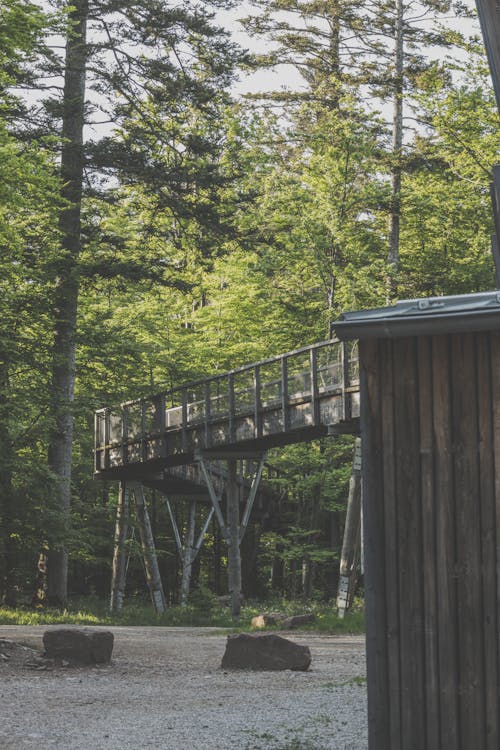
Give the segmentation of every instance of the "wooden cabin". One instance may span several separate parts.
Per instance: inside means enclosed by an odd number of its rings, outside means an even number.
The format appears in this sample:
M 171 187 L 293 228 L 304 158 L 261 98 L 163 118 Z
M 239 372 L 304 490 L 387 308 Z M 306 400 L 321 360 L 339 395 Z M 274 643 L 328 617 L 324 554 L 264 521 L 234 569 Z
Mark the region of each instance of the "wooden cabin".
M 359 339 L 362 438 L 369 731 L 369 750 L 499 750 L 500 700 L 500 291 L 482 294 L 407 301 L 388 308 L 344 314 L 334 327 L 339 339 Z

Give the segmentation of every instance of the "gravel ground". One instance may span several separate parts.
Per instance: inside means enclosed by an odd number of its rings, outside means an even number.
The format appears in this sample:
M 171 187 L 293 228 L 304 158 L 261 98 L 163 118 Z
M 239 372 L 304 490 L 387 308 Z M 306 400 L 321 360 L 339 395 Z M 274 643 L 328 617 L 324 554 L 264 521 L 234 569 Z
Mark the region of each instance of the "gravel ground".
M 219 630 L 203 628 L 113 627 L 115 646 L 111 665 L 89 668 L 62 667 L 47 669 L 33 665 L 32 650 L 19 649 L 0 662 L 0 749 L 6 750 L 141 750 L 148 748 L 161 750 L 367 750 L 367 733 L 364 638 L 360 636 L 327 636 L 306 632 L 283 635 L 311 648 L 312 664 L 309 672 L 226 672 L 219 668 L 227 637 Z M 0 637 L 42 649 L 43 626 L 0 626 Z

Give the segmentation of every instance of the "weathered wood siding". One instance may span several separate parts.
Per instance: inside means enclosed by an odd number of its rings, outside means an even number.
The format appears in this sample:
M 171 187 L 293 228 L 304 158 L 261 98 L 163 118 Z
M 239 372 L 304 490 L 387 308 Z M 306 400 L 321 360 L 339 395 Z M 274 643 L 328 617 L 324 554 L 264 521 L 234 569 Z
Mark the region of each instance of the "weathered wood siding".
M 498 750 L 500 703 L 499 637 L 500 633 L 500 334 L 487 332 L 360 342 L 361 388 L 361 424 L 363 455 L 368 682 L 370 750 Z

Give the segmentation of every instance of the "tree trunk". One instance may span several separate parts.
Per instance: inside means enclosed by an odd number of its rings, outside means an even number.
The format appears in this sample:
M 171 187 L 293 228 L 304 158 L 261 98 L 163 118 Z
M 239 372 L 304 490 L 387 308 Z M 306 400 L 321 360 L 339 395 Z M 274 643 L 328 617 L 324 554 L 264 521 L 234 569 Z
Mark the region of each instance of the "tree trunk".
M 196 501 L 191 501 L 188 518 L 185 542 L 182 558 L 182 571 L 181 594 L 181 605 L 186 605 L 189 595 L 192 569 L 195 552 L 194 547 L 195 526 L 196 516 Z
M 290 570 L 288 578 L 289 578 L 288 595 L 291 600 L 295 600 L 297 597 L 297 562 L 295 558 L 293 558 L 290 563 Z
M 48 550 L 45 548 L 40 551 L 37 558 L 35 578 L 33 595 L 30 606 L 38 608 L 42 607 L 46 604 L 47 596 L 47 577 L 48 555 Z
M 332 13 L 327 18 L 329 30 L 328 61 L 328 70 L 326 72 L 328 80 L 328 95 L 327 106 L 332 110 L 338 109 L 341 90 L 340 40 L 340 24 L 338 8 L 334 8 Z M 321 88 L 325 81 L 320 79 L 315 84 Z
M 302 566 L 302 594 L 306 599 L 310 599 L 312 596 L 314 576 L 314 564 L 311 560 L 309 556 L 303 557 Z
M 240 545 L 240 553 L 242 572 L 242 589 L 244 598 L 255 599 L 259 599 L 263 596 L 261 577 L 259 574 L 259 554 L 260 548 L 261 526 L 259 523 L 254 521 L 254 523 L 248 525 L 246 533 Z
M 271 576 L 271 588 L 273 592 L 278 592 L 282 595 L 284 593 L 285 583 L 285 564 L 282 555 L 283 549 L 283 545 L 277 543 L 272 563 Z
M 228 550 L 228 574 L 229 592 L 231 596 L 231 613 L 234 619 L 238 619 L 240 614 L 241 604 L 241 570 L 240 541 L 239 537 L 240 529 L 239 498 L 239 490 L 237 482 L 237 461 L 231 458 L 228 462 L 227 497 L 227 515 L 229 531 Z
M 340 618 L 344 616 L 345 612 L 350 606 L 352 602 L 356 585 L 358 556 L 360 540 L 361 510 L 361 441 L 358 437 L 355 442 L 355 455 L 352 474 L 350 479 L 349 492 L 340 565 L 340 576 L 337 603 Z
M 110 611 L 120 611 L 122 608 L 126 582 L 126 569 L 127 555 L 126 544 L 128 533 L 129 509 L 129 494 L 124 482 L 120 482 L 115 529 L 114 552 L 112 568 L 112 576 L 110 606 Z
M 192 563 L 191 570 L 191 575 L 190 588 L 193 590 L 199 587 L 200 583 L 201 567 L 201 555 L 196 555 Z
M 139 485 L 134 488 L 135 505 L 136 515 L 144 561 L 147 582 L 155 609 L 158 614 L 162 614 L 166 608 L 166 601 L 161 580 L 156 553 L 154 539 L 152 533 L 149 517 L 145 503 L 143 487 Z
M 306 553 L 302 562 L 302 594 L 309 600 L 312 596 L 315 579 L 316 566 L 310 558 L 310 555 Z M 310 523 L 309 528 L 311 532 L 309 539 L 309 544 L 314 544 L 315 536 L 317 532 L 319 521 L 321 497 L 321 485 L 319 484 L 314 487 L 313 494 L 309 501 L 310 505 Z M 323 446 L 319 449 L 324 452 Z
M 0 525 L 2 536 L 0 548 L 2 549 L 2 561 L 0 579 L 0 597 L 7 606 L 15 607 L 17 603 L 17 567 L 16 563 L 17 553 L 16 535 L 14 531 L 16 512 L 16 506 L 13 494 L 13 485 L 12 478 L 14 455 L 8 423 L 7 404 L 8 368 L 7 362 L 5 360 L 0 363 Z
M 55 283 L 55 318 L 52 375 L 53 409 L 53 426 L 50 437 L 48 455 L 49 465 L 55 477 L 55 507 L 60 515 L 60 524 L 51 542 L 49 554 L 47 598 L 51 604 L 63 605 L 67 598 L 67 578 L 68 560 L 65 540 L 70 518 L 73 426 L 72 406 L 74 398 L 75 370 L 75 342 L 79 283 L 78 276 L 78 260 L 81 244 L 80 228 L 83 172 L 83 138 L 85 91 L 86 41 L 86 29 L 88 10 L 88 0 L 74 0 L 69 15 L 71 26 L 66 45 L 61 161 L 62 197 L 65 204 L 59 216 L 62 251 L 58 267 L 59 273 Z
M 336 556 L 340 565 L 341 542 L 342 544 L 341 536 L 340 515 L 338 511 L 332 511 L 330 515 L 330 547 Z M 330 595 L 333 592 L 337 592 L 339 579 L 339 567 L 335 565 L 331 565 L 329 568 L 329 573 L 327 579 L 328 591 Z
M 222 546 L 221 533 L 215 516 L 212 525 L 214 541 L 213 560 L 214 591 L 217 594 L 221 594 L 222 590 Z
M 403 105 L 404 83 L 404 0 L 397 0 L 394 45 L 394 89 L 393 112 L 392 148 L 391 189 L 391 197 L 388 236 L 389 234 L 388 263 L 389 267 L 388 276 L 388 301 L 393 300 L 397 295 L 397 276 L 399 269 L 400 256 L 399 252 L 400 238 L 401 192 L 401 181 L 402 175 L 401 160 L 403 140 Z

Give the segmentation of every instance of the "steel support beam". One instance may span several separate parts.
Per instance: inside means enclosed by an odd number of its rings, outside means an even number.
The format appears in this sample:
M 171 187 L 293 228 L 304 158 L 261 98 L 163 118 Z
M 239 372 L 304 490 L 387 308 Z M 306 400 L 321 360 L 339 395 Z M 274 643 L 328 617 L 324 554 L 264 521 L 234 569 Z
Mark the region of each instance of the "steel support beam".
M 253 477 L 244 512 L 239 531 L 239 539 L 241 543 L 247 528 L 250 516 L 253 506 L 260 484 L 267 454 L 263 454 L 260 459 L 258 465 L 257 470 Z
M 199 462 L 206 484 L 215 514 L 218 523 L 224 538 L 227 544 L 229 537 L 229 532 L 224 520 L 221 508 L 221 496 L 218 495 L 215 489 L 212 477 L 210 472 L 208 463 L 204 456 L 200 454 L 197 458 Z

